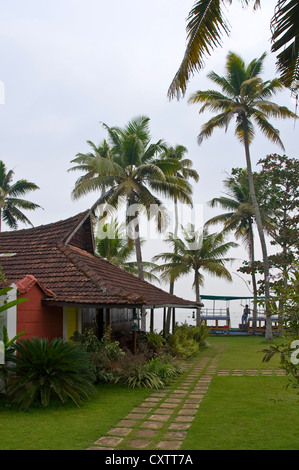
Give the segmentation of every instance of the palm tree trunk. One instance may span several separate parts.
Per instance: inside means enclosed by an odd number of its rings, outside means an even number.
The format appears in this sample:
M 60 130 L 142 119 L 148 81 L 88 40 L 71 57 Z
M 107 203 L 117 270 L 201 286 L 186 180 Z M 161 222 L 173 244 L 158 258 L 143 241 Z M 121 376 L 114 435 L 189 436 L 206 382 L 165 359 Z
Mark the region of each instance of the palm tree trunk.
M 249 251 L 251 270 L 253 293 L 254 300 L 253 301 L 253 318 L 252 329 L 252 333 L 254 336 L 256 332 L 257 316 L 257 287 L 256 278 L 253 265 L 254 265 L 254 240 L 252 222 L 253 221 L 249 220 Z
M 269 307 L 270 300 L 269 281 L 269 266 L 266 243 L 265 238 L 261 216 L 256 196 L 255 191 L 250 155 L 247 122 L 245 116 L 243 116 L 244 143 L 248 177 L 250 194 L 254 211 L 256 221 L 260 240 L 263 258 L 264 275 L 265 303 L 266 327 L 265 340 L 273 340 L 272 328 L 271 313 Z
M 178 215 L 177 198 L 178 197 L 174 196 L 174 212 L 175 216 L 174 223 L 174 238 L 176 241 L 178 234 L 178 223 L 179 225 Z M 170 327 L 171 319 L 172 309 L 169 307 L 167 311 L 166 326 L 166 333 L 170 333 Z M 170 283 L 169 292 L 170 294 L 174 294 L 174 280 L 171 280 Z M 174 252 L 176 253 L 177 250 L 175 245 Z
M 201 301 L 200 297 L 199 284 L 199 280 L 198 271 L 199 270 L 195 269 L 194 279 L 196 295 L 196 303 L 198 303 Z M 197 308 L 196 313 L 196 326 L 199 326 L 200 324 L 201 319 L 200 318 L 201 309 L 199 308 Z

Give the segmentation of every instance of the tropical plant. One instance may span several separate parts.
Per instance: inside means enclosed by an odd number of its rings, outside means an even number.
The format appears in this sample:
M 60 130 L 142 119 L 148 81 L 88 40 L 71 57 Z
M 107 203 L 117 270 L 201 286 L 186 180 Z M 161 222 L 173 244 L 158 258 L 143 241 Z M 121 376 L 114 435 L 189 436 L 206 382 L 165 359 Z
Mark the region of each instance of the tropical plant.
M 171 183 L 170 190 L 170 195 L 174 202 L 174 238 L 178 236 L 179 223 L 178 204 L 179 203 L 187 204 L 192 207 L 193 203 L 192 198 L 192 187 L 189 181 L 191 179 L 196 182 L 199 180 L 199 176 L 196 170 L 192 169 L 193 163 L 192 161 L 184 156 L 187 152 L 187 148 L 181 145 L 176 145 L 175 147 L 167 146 L 161 157 L 161 161 L 174 162 L 174 168 L 170 167 L 165 175 L 169 183 Z M 168 308 L 165 327 L 167 332 L 169 332 L 171 319 L 171 308 Z M 170 285 L 169 290 L 170 294 L 174 294 L 174 279 L 170 279 Z
M 219 111 L 219 113 L 202 126 L 198 139 L 199 144 L 206 138 L 210 137 L 216 128 L 227 128 L 232 119 L 236 119 L 235 133 L 237 137 L 244 146 L 250 195 L 260 240 L 264 264 L 265 280 L 269 275 L 269 270 L 267 249 L 261 215 L 255 191 L 250 152 L 250 145 L 255 135 L 253 120 L 268 139 L 284 148 L 277 129 L 268 121 L 268 117 L 284 118 L 297 117 L 288 108 L 281 106 L 270 101 L 271 96 L 283 88 L 278 78 L 264 82 L 260 77 L 266 53 L 257 59 L 252 60 L 247 67 L 241 57 L 231 51 L 227 56 L 226 67 L 226 76 L 220 76 L 214 72 L 209 72 L 208 77 L 222 89 L 222 93 L 214 90 L 200 91 L 195 92 L 189 99 L 189 103 L 203 103 L 199 113 L 210 110 L 214 113 Z M 267 320 L 266 333 L 266 339 L 272 339 L 272 325 L 269 314 L 269 287 L 265 281 L 265 300 Z
M 11 229 L 17 229 L 19 222 L 26 224 L 33 225 L 23 212 L 23 210 L 34 210 L 41 207 L 33 202 L 32 203 L 19 197 L 31 191 L 39 189 L 37 185 L 24 179 L 19 180 L 12 184 L 11 185 L 14 174 L 13 170 L 7 171 L 6 167 L 3 161 L 0 161 L 0 232 L 1 230 L 1 222 L 4 221 Z
M 223 224 L 223 228 L 224 232 L 232 231 L 237 241 L 241 238 L 249 252 L 249 261 L 248 266 L 250 270 L 252 281 L 252 287 L 254 300 L 252 332 L 255 333 L 257 312 L 257 288 L 256 275 L 254 267 L 255 260 L 254 251 L 254 211 L 251 201 L 248 180 L 247 171 L 243 169 L 233 169 L 231 175 L 223 181 L 225 189 L 225 195 L 217 198 L 214 198 L 207 203 L 212 207 L 220 206 L 225 212 L 210 219 L 206 222 L 206 226 L 213 225 L 220 223 Z M 265 214 L 265 209 L 260 213 L 263 218 L 263 222 L 269 229 L 270 223 L 269 219 Z M 257 180 L 255 177 L 255 188 L 257 192 Z M 258 196 L 259 204 L 262 198 Z
M 196 295 L 196 303 L 200 304 L 200 285 L 203 285 L 204 277 L 201 271 L 205 271 L 211 275 L 219 277 L 231 281 L 231 276 L 224 264 L 232 259 L 224 257 L 230 248 L 238 246 L 233 242 L 224 242 L 224 233 L 215 233 L 209 234 L 207 228 L 196 231 L 194 225 L 190 224 L 185 228 L 181 226 L 182 234 L 182 238 L 175 238 L 171 232 L 166 241 L 173 246 L 173 252 L 167 252 L 154 256 L 154 261 L 162 260 L 165 263 L 154 270 L 161 272 L 163 280 L 176 279 L 182 276 L 194 273 L 194 280 L 193 285 Z M 198 308 L 197 313 L 197 326 L 200 322 L 200 311 Z
M 98 382 L 115 382 L 115 376 L 112 365 L 112 362 L 120 359 L 125 353 L 120 347 L 119 341 L 111 341 L 111 325 L 105 332 L 101 340 L 98 339 L 92 328 L 85 330 L 82 334 L 76 331 L 70 340 L 80 345 L 88 352 L 92 366 L 93 371 Z
M 190 77 L 196 72 L 200 71 L 204 66 L 204 57 L 210 55 L 214 49 L 222 44 L 222 35 L 230 35 L 230 27 L 229 22 L 224 11 L 225 4 L 231 4 L 233 0 L 196 0 L 187 18 L 187 44 L 183 59 L 177 72 L 169 88 L 168 95 L 170 98 L 184 96 Z M 273 17 L 271 21 L 272 43 L 272 52 L 280 52 L 277 56 L 277 65 L 281 75 L 281 79 L 286 86 L 291 87 L 299 78 L 299 29 L 298 25 L 299 5 L 298 0 L 277 0 Z M 240 0 L 243 6 L 252 3 L 255 10 L 260 6 L 260 0 Z
M 78 180 L 72 193 L 74 200 L 92 191 L 101 190 L 101 194 L 93 206 L 93 210 L 100 208 L 104 214 L 118 207 L 121 202 L 125 202 L 127 206 L 126 211 L 126 220 L 129 240 L 135 244 L 136 256 L 138 268 L 138 277 L 144 279 L 141 249 L 139 219 L 141 210 L 146 212 L 147 216 L 156 218 L 160 231 L 163 216 L 166 217 L 166 212 L 160 200 L 154 195 L 153 191 L 167 196 L 169 189 L 164 172 L 156 163 L 156 157 L 164 149 L 162 140 L 151 144 L 149 128 L 149 118 L 145 116 L 139 116 L 130 121 L 124 128 L 103 125 L 108 132 L 112 158 L 110 159 L 96 156 L 91 158 L 90 164 L 94 170 L 94 174 L 88 172 L 86 178 Z M 81 161 L 78 157 L 71 162 L 79 163 L 79 166 L 72 169 L 81 169 Z M 165 162 L 164 167 L 172 165 Z M 152 207 L 159 208 L 155 212 Z
M 11 339 L 9 339 L 7 329 L 5 325 L 3 325 L 2 332 L 2 339 L 0 342 L 0 353 L 1 351 L 1 342 L 2 340 L 3 347 L 4 362 L 2 365 L 0 361 L 0 393 L 7 393 L 8 389 L 10 369 L 10 364 L 12 363 L 15 352 L 15 345 L 17 340 L 27 332 L 24 331 L 20 332 Z M 1 377 L 3 380 L 3 386 L 1 389 Z
M 146 368 L 149 372 L 155 373 L 162 381 L 164 386 L 169 385 L 170 382 L 176 378 L 182 373 L 182 369 L 174 362 L 174 358 L 170 358 L 169 356 L 164 356 L 163 355 L 153 358 L 147 363 Z
M 34 403 L 41 403 L 45 408 L 49 405 L 51 400 L 55 397 L 64 403 L 71 399 L 77 406 L 82 405 L 83 401 L 91 397 L 95 392 L 93 384 L 94 376 L 91 371 L 89 355 L 82 347 L 69 342 L 65 342 L 60 338 L 55 338 L 51 342 L 46 338 L 35 338 L 29 339 L 22 339 L 15 344 L 16 355 L 12 358 L 15 363 L 14 377 L 11 378 L 11 382 L 8 388 L 8 393 L 13 397 L 13 401 L 19 405 L 22 410 L 26 410 Z
M 103 220 L 99 222 L 95 240 L 96 251 L 99 256 L 106 259 L 112 263 L 135 275 L 138 275 L 138 267 L 136 261 L 130 261 L 130 258 L 133 256 L 135 248 L 128 240 L 125 232 L 125 228 L 124 224 L 119 224 L 117 220 L 113 219 L 109 222 L 105 222 L 104 218 Z M 145 280 L 159 282 L 159 278 L 149 271 L 155 267 L 154 263 L 143 261 L 143 274 Z M 140 240 L 141 246 L 145 240 Z

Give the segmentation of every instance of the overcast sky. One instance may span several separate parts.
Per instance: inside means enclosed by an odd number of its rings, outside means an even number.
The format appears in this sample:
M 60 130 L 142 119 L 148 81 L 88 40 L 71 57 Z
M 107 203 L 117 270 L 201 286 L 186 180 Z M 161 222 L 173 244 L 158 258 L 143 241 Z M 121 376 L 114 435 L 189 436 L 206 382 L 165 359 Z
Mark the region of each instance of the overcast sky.
M 222 182 L 233 167 L 245 167 L 244 151 L 233 135 L 233 127 L 228 132 L 218 131 L 199 147 L 196 138 L 202 124 L 209 119 L 208 115 L 198 115 L 198 106 L 186 104 L 189 95 L 198 89 L 207 89 L 212 85 L 205 76 L 211 70 L 223 75 L 226 55 L 231 50 L 241 55 L 247 62 L 267 51 L 263 79 L 275 77 L 275 56 L 270 54 L 270 21 L 277 0 L 262 1 L 262 9 L 252 13 L 251 8 L 244 10 L 238 4 L 227 11 L 233 33 L 206 63 L 205 69 L 190 80 L 185 100 L 169 102 L 167 91 L 183 57 L 186 39 L 186 19 L 194 0 L 108 0 L 25 0 L 0 0 L 0 77 L 5 89 L 5 102 L 0 107 L 0 157 L 8 168 L 15 170 L 15 179 L 25 178 L 36 183 L 41 190 L 28 194 L 28 198 L 44 207 L 27 215 L 35 226 L 65 219 L 90 207 L 96 198 L 94 194 L 75 202 L 71 198 L 71 192 L 80 173 L 68 173 L 72 160 L 78 152 L 89 152 L 88 140 L 98 143 L 107 136 L 100 123 L 122 126 L 135 116 L 143 114 L 150 118 L 152 141 L 163 139 L 171 145 L 184 144 L 200 176 L 199 182 L 194 185 L 194 203 L 203 206 L 204 221 L 217 214 L 217 209 L 211 210 L 204 204 L 223 191 Z M 249 295 L 245 281 L 233 273 L 234 284 L 207 278 L 202 293 L 212 294 Z M 292 121 L 272 121 L 280 130 L 288 157 L 299 157 L 296 143 L 297 129 Z M 272 144 L 257 132 L 251 151 L 253 170 L 259 159 L 271 153 L 281 153 L 280 148 Z M 194 299 L 190 279 L 178 282 L 175 293 L 186 298 Z M 150 241 L 143 255 L 147 260 L 162 249 L 158 241 Z M 294 109 L 289 92 L 285 91 L 275 98 L 276 102 Z M 231 256 L 243 259 L 246 254 L 242 248 L 231 252 Z M 235 274 L 241 260 L 231 268 Z

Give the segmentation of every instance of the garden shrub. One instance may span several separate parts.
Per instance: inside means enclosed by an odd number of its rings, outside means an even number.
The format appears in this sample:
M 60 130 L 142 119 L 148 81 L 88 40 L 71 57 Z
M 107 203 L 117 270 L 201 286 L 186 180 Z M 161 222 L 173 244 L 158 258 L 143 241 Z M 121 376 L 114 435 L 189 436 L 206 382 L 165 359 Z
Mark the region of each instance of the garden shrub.
M 127 385 L 131 388 L 139 387 L 140 388 L 144 387 L 157 389 L 162 388 L 181 373 L 180 367 L 174 363 L 174 358 L 169 355 L 162 355 L 149 359 L 145 353 L 132 354 L 129 350 L 120 362 L 118 372 L 117 370 L 118 376 L 117 380 Z
M 170 336 L 168 341 L 169 343 L 171 353 L 184 359 L 190 358 L 198 352 L 200 348 L 206 346 L 206 340 L 209 334 L 208 329 L 204 325 L 196 326 L 188 326 L 185 322 L 185 324 L 175 327 L 174 333 Z
M 33 338 L 19 341 L 15 345 L 16 354 L 12 359 L 15 364 L 14 375 L 8 388 L 9 395 L 13 397 L 13 401 L 17 403 L 23 410 L 27 410 L 33 403 L 41 403 L 45 408 L 49 405 L 52 398 L 56 397 L 63 403 L 72 400 L 78 407 L 82 404 L 84 400 L 92 396 L 95 392 L 93 385 L 94 378 L 90 368 L 89 354 L 81 347 L 68 342 L 64 342 L 61 338 L 56 338 L 49 342 L 47 338 Z
M 120 347 L 117 341 L 110 342 L 111 334 L 111 327 L 106 331 L 101 340 L 99 340 L 92 329 L 85 330 L 84 333 L 75 332 L 71 340 L 79 344 L 88 352 L 92 366 L 97 382 L 115 382 L 115 374 L 112 366 L 112 362 L 118 360 L 124 353 Z
M 145 337 L 146 343 L 149 349 L 154 355 L 161 354 L 164 350 L 167 344 L 166 340 L 163 337 L 161 333 L 150 332 L 145 335 Z

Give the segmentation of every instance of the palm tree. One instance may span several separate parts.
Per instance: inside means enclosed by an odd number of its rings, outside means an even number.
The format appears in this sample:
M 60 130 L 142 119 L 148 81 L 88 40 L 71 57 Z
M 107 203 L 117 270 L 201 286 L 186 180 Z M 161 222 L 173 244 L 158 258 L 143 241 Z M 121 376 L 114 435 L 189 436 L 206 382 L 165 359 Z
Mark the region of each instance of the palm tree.
M 261 216 L 255 192 L 250 153 L 250 145 L 254 137 L 254 129 L 252 119 L 268 139 L 284 148 L 277 129 L 270 124 L 267 117 L 284 118 L 297 117 L 289 109 L 272 102 L 268 99 L 283 87 L 278 78 L 264 82 L 260 79 L 265 53 L 260 58 L 252 60 L 247 67 L 241 57 L 231 51 L 227 56 L 226 69 L 226 76 L 220 76 L 211 71 L 208 76 L 214 83 L 221 87 L 222 93 L 214 90 L 200 91 L 195 92 L 189 99 L 189 103 L 203 103 L 200 113 L 208 109 L 214 112 L 221 112 L 203 125 L 198 138 L 199 145 L 205 138 L 209 138 L 216 128 L 227 128 L 232 119 L 236 118 L 235 134 L 239 140 L 244 145 L 249 186 L 249 190 L 262 249 L 265 278 L 265 296 L 266 314 L 268 314 L 269 294 L 269 268 L 266 244 Z M 266 339 L 272 339 L 272 325 L 269 317 L 266 329 Z
M 176 145 L 175 147 L 171 146 L 167 146 L 161 157 L 161 162 L 174 162 L 174 167 L 168 168 L 168 172 L 164 170 L 168 182 L 171 185 L 169 189 L 170 195 L 174 202 L 174 238 L 177 238 L 178 234 L 179 224 L 178 203 L 180 202 L 188 205 L 192 207 L 193 203 L 192 198 L 192 187 L 189 181 L 191 179 L 198 183 L 199 176 L 196 170 L 192 168 L 193 164 L 192 160 L 185 157 L 187 150 L 183 145 Z M 169 331 L 171 318 L 171 308 L 168 308 L 166 323 L 166 330 Z M 170 284 L 169 291 L 172 295 L 174 292 L 174 279 L 170 279 Z
M 214 198 L 207 203 L 212 207 L 220 206 L 225 212 L 210 219 L 206 223 L 207 226 L 222 223 L 224 232 L 233 231 L 236 240 L 242 239 L 249 252 L 250 267 L 253 268 L 255 258 L 254 253 L 254 233 L 253 229 L 254 221 L 254 212 L 250 197 L 247 172 L 243 169 L 235 169 L 230 177 L 224 180 L 224 186 L 226 190 L 225 195 L 217 198 Z M 253 318 L 252 329 L 255 333 L 257 312 L 257 286 L 255 272 L 252 268 L 251 272 L 253 296 L 254 297 Z M 262 213 L 263 219 L 263 223 L 269 225 L 269 220 L 265 218 L 264 210 Z
M 225 267 L 225 263 L 232 260 L 224 257 L 230 248 L 238 246 L 235 242 L 224 242 L 224 233 L 215 233 L 209 234 L 207 228 L 196 231 L 194 225 L 189 224 L 186 228 L 182 227 L 182 238 L 175 238 L 171 232 L 166 241 L 171 244 L 173 248 L 173 252 L 167 252 L 154 256 L 153 261 L 162 260 L 164 264 L 154 270 L 162 273 L 162 279 L 166 280 L 171 279 L 177 279 L 194 271 L 194 279 L 193 286 L 195 289 L 197 303 L 201 302 L 200 295 L 200 286 L 203 285 L 204 277 L 201 271 L 205 271 L 211 275 L 226 279 L 228 281 L 232 280 L 230 273 Z M 200 321 L 200 309 L 197 309 L 197 325 Z
M 175 96 L 179 99 L 181 95 L 185 95 L 188 81 L 193 74 L 201 70 L 204 66 L 204 57 L 211 55 L 212 51 L 222 44 L 222 35 L 230 35 L 230 26 L 223 8 L 228 3 L 232 4 L 232 0 L 196 0 L 187 18 L 187 44 L 183 59 L 179 68 L 169 88 L 168 93 L 169 98 L 174 98 Z M 299 4 L 297 0 L 277 0 L 274 15 L 271 21 L 272 41 L 272 52 L 280 52 L 277 57 L 277 65 L 278 69 L 281 73 L 281 79 L 285 86 L 291 87 L 299 78 Z M 240 0 L 243 6 L 253 2 L 254 11 L 260 7 L 260 0 Z
M 137 276 L 138 272 L 137 262 L 130 261 L 134 251 L 134 246 L 128 243 L 124 224 L 120 224 L 116 219 L 113 219 L 109 222 L 105 222 L 104 219 L 101 223 L 102 227 L 98 231 L 95 239 L 96 251 L 99 256 L 106 259 L 112 263 Z M 155 267 L 154 263 L 147 262 L 143 262 L 144 274 L 144 278 L 150 281 L 154 281 L 159 282 L 159 279 L 154 274 L 147 270 Z M 142 245 L 143 240 L 141 240 Z
M 39 189 L 37 185 L 24 179 L 19 180 L 12 184 L 12 180 L 15 172 L 12 170 L 7 171 L 6 167 L 3 161 L 0 161 L 0 232 L 2 219 L 11 229 L 18 229 L 18 222 L 31 225 L 32 227 L 32 224 L 22 211 L 25 210 L 34 210 L 41 207 L 40 206 L 32 202 L 25 200 L 19 197 L 31 191 Z
M 161 201 L 154 195 L 153 191 L 168 195 L 168 185 L 163 171 L 155 163 L 156 157 L 164 149 L 162 139 L 155 143 L 150 143 L 149 124 L 149 118 L 145 116 L 139 116 L 130 121 L 123 129 L 119 127 L 112 127 L 102 124 L 109 134 L 109 142 L 111 150 L 109 159 L 98 156 L 92 160 L 92 167 L 95 171 L 85 178 L 78 180 L 72 193 L 73 198 L 76 199 L 92 191 L 100 190 L 101 194 L 92 207 L 94 211 L 99 207 L 103 213 L 108 213 L 119 206 L 121 202 L 126 202 L 126 214 L 128 235 L 130 242 L 134 243 L 135 247 L 138 269 L 138 277 L 144 279 L 141 249 L 139 221 L 140 211 L 145 211 L 148 217 L 156 217 L 159 231 L 166 216 L 166 211 Z M 153 207 L 160 209 L 153 211 Z M 71 161 L 78 163 L 77 159 Z

